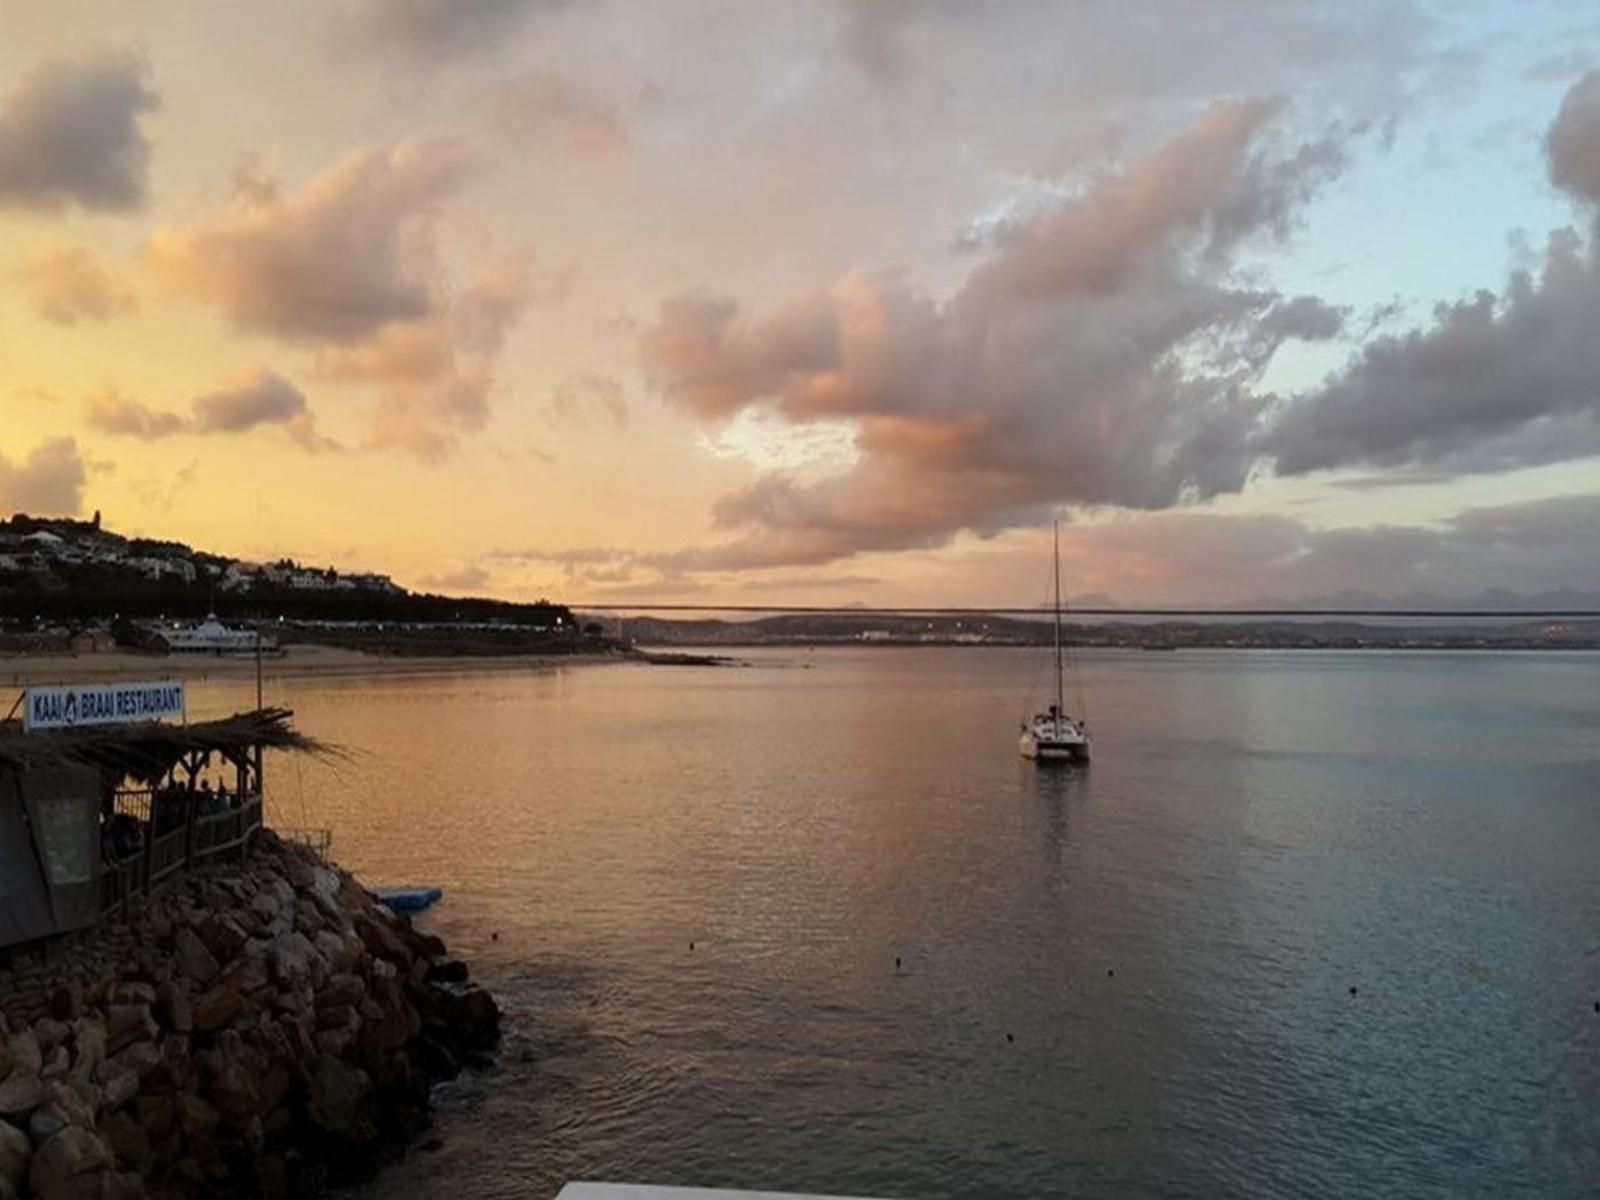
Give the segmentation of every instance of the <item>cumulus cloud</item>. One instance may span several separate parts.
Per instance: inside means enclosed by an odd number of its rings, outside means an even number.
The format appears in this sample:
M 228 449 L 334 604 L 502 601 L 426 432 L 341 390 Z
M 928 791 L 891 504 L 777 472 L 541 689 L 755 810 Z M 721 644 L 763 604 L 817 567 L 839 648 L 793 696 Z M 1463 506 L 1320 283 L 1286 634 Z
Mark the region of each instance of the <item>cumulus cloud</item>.
M 894 275 L 851 274 L 830 289 L 749 319 L 732 298 L 700 293 L 669 299 L 639 344 L 643 369 L 667 401 L 703 419 L 718 420 L 751 408 L 768 409 L 795 425 L 845 420 L 857 425 L 858 462 L 846 472 L 806 483 L 775 473 L 720 501 L 713 517 L 735 540 L 699 553 L 693 569 L 822 563 L 865 550 L 937 545 L 962 529 L 988 534 L 1060 504 L 1159 508 L 1241 488 L 1254 462 L 1252 437 L 1269 401 L 1254 389 L 1279 346 L 1288 338 L 1326 338 L 1340 331 L 1344 314 L 1312 297 L 1289 297 L 1238 282 L 1235 261 L 1244 245 L 1285 234 L 1299 206 L 1342 166 L 1344 134 L 1337 131 L 1294 145 L 1274 129 L 1282 107 L 1272 100 L 1215 103 L 1177 136 L 1093 181 L 1068 202 L 1037 216 L 978 263 L 954 295 L 939 301 Z
M 21 511 L 44 515 L 70 515 L 78 512 L 82 505 L 82 492 L 86 478 L 86 468 L 75 439 L 57 438 L 42 442 L 24 458 L 11 458 L 0 452 L 0 509 Z
M 219 389 L 197 396 L 191 403 L 191 416 L 153 409 L 121 393 L 109 391 L 90 398 L 85 405 L 85 419 L 90 426 L 102 432 L 146 440 L 156 440 L 177 435 L 237 435 L 264 427 L 280 428 L 297 445 L 309 452 L 339 449 L 338 443 L 319 435 L 305 395 L 292 382 L 270 369 L 259 367 L 241 374 Z
M 0 108 L 0 206 L 56 211 L 73 205 L 89 211 L 127 211 L 139 208 L 145 200 L 150 146 L 138 123 L 143 114 L 157 107 L 159 98 L 148 86 L 144 62 L 133 54 L 105 54 L 47 61 L 28 74 Z
M 511 324 L 534 301 L 560 299 L 563 279 L 541 271 L 531 250 L 512 252 L 486 264 L 468 286 L 457 288 L 434 250 L 434 228 L 442 206 L 464 183 L 478 162 L 462 143 L 436 139 L 349 154 L 291 194 L 258 173 L 248 175 L 225 215 L 214 221 L 159 232 L 151 241 L 151 262 L 181 289 L 220 308 L 240 330 L 267 334 L 314 352 L 314 369 L 325 379 L 369 385 L 379 394 L 373 412 L 373 443 L 436 461 L 452 451 L 459 433 L 481 429 L 488 419 L 498 357 Z
M 1584 75 L 1567 93 L 1547 139 L 1552 181 L 1580 199 L 1600 203 L 1600 69 Z
M 144 440 L 157 440 L 183 432 L 189 427 L 187 421 L 178 414 L 154 410 L 124 394 L 111 389 L 87 399 L 84 406 L 85 420 L 90 427 L 109 434 L 132 437 Z
M 568 0 L 357 0 L 347 8 L 347 24 L 370 44 L 418 60 L 439 60 L 492 50 L 536 15 L 564 8 Z
M 222 309 L 239 329 L 305 342 L 354 342 L 374 335 L 390 322 L 421 318 L 433 311 L 436 267 L 430 228 L 439 204 L 460 189 L 477 163 L 465 144 L 448 138 L 405 142 L 392 149 L 351 152 L 289 196 L 253 177 L 253 185 L 237 190 L 228 212 L 217 221 L 158 231 L 149 243 L 152 265 L 182 290 Z
M 104 321 L 133 312 L 136 306 L 132 292 L 115 272 L 101 263 L 82 247 L 49 247 L 34 252 L 18 271 L 19 278 L 35 309 L 42 317 L 56 324 L 70 326 L 82 321 Z
M 519 142 L 550 138 L 557 140 L 574 156 L 596 162 L 612 162 L 628 154 L 630 137 L 614 109 L 581 84 L 564 75 L 547 72 L 523 77 L 505 86 L 499 106 L 499 121 L 508 135 Z
M 1281 475 L 1357 465 L 1433 467 L 1456 473 L 1534 465 L 1595 454 L 1600 421 L 1600 225 L 1585 235 L 1566 228 L 1551 234 L 1538 268 L 1517 269 L 1499 293 L 1484 289 L 1467 299 L 1435 307 L 1432 322 L 1421 328 L 1372 339 L 1319 389 L 1285 404 L 1261 442 Z M 1582 203 L 1600 205 L 1600 71 L 1581 78 L 1567 93 L 1547 137 L 1551 179 Z

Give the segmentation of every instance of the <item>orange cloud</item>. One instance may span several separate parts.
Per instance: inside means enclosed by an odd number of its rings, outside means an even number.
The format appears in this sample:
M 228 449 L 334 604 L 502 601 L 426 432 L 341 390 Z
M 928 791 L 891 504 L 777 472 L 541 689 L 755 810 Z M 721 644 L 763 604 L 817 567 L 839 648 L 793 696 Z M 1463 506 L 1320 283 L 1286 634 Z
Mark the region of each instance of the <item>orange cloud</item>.
M 37 312 L 48 321 L 69 327 L 81 321 L 104 321 L 133 312 L 137 306 L 133 294 L 118 276 L 81 247 L 51 247 L 34 252 L 19 271 L 20 280 Z

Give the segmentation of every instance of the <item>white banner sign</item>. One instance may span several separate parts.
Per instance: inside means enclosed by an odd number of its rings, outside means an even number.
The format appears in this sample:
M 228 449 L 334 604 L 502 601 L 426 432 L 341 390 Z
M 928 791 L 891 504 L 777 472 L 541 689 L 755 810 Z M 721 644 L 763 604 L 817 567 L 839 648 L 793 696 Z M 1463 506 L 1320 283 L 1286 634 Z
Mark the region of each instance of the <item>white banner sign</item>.
M 27 731 L 160 720 L 182 720 L 186 712 L 185 688 L 183 682 L 163 681 L 139 683 L 89 684 L 27 688 L 24 699 L 24 726 Z

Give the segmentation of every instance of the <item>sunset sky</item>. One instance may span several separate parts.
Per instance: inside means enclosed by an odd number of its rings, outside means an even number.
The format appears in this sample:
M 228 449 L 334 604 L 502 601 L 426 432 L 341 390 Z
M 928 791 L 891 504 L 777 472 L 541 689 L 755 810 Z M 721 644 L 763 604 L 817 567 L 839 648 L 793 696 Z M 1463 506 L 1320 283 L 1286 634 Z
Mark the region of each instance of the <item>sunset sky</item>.
M 390 571 L 408 586 L 518 598 L 784 603 L 1034 603 L 1045 593 L 1050 519 L 1060 517 L 1068 592 L 1132 603 L 1600 589 L 1600 9 L 1591 2 L 1408 3 L 1404 0 L 1011 0 L 378 0 L 190 3 L 185 0 L 0 0 L 0 511 L 103 515 L 108 526 L 236 555 Z

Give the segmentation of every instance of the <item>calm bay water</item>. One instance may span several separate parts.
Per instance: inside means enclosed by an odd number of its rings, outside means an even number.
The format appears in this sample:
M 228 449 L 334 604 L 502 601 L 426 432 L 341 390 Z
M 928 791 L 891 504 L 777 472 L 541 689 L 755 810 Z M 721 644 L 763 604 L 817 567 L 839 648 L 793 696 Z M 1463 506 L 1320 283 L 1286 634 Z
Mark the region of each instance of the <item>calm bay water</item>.
M 567 1178 L 795 1189 L 901 1197 L 1415 1195 L 1595 1195 L 1600 1184 L 1600 656 L 1135 652 L 1086 657 L 1082 666 L 1097 759 L 1087 771 L 1039 771 L 1016 756 L 1015 728 L 1047 682 L 1036 653 L 976 649 L 759 651 L 749 669 L 578 667 L 538 674 L 269 683 L 268 698 L 295 707 L 303 728 L 353 751 L 342 764 L 277 761 L 268 780 L 275 823 L 333 828 L 335 856 L 372 884 L 439 883 L 448 898 L 426 919 L 503 999 L 511 1032 L 499 1066 L 442 1094 L 441 1151 L 414 1155 L 368 1190 L 371 1196 L 550 1197 Z M 223 684 L 198 687 L 193 710 L 228 709 L 243 693 Z

